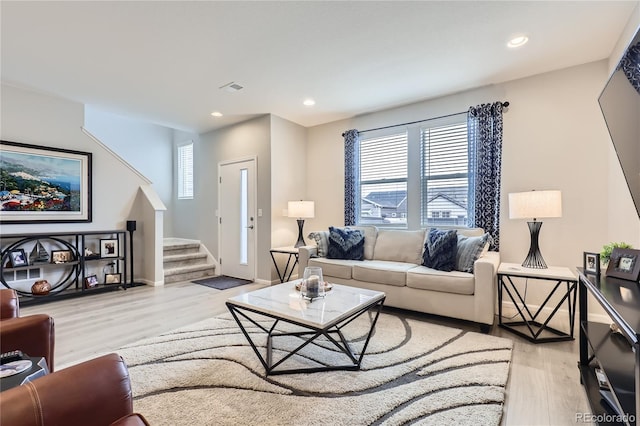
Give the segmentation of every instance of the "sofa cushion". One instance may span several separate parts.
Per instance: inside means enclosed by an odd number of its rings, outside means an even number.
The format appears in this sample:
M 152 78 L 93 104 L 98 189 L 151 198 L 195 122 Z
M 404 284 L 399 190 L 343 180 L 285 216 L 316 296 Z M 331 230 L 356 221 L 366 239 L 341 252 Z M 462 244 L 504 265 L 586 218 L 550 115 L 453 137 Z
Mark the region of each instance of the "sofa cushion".
M 424 230 L 409 231 L 403 230 L 391 230 L 379 229 L 377 237 L 374 252 L 373 260 L 381 260 L 403 262 L 419 265 L 422 263 L 422 254 L 425 235 Z
M 431 228 L 428 233 L 424 247 L 423 260 L 422 265 L 430 268 L 448 272 L 454 270 L 456 266 L 457 242 L 457 234 L 456 230 L 443 230 Z
M 449 271 L 451 272 L 440 271 L 422 266 L 416 266 L 407 271 L 407 287 L 419 289 L 467 295 L 474 295 L 475 279 L 473 274 L 457 271 Z
M 406 282 L 406 272 L 416 265 L 403 262 L 384 261 L 374 260 L 370 261 L 359 262 L 353 265 L 352 273 L 353 279 L 366 282 L 384 284 L 396 286 L 405 286 Z
M 364 259 L 368 260 L 372 260 L 374 257 L 374 250 L 377 238 L 378 231 L 377 227 L 369 225 L 363 226 L 353 226 L 349 228 L 362 231 L 364 236 Z
M 364 226 L 356 226 L 346 227 L 349 229 L 354 229 L 362 231 L 364 236 L 364 258 L 371 261 L 373 258 L 374 249 L 378 231 L 376 226 L 366 225 Z M 328 252 L 329 238 L 329 230 L 324 231 L 316 231 L 309 233 L 308 238 L 313 239 L 317 247 L 317 251 L 316 255 L 320 257 L 326 257 Z
M 324 278 L 331 281 L 331 277 L 339 278 L 349 280 L 347 279 L 352 279 L 352 266 L 355 264 L 361 263 L 360 261 L 348 260 L 330 259 L 317 257 L 309 259 L 308 266 L 317 266 L 322 268 Z
M 328 252 L 328 248 L 329 242 L 328 243 L 329 234 L 329 230 L 325 231 L 317 231 L 309 233 L 308 238 L 313 239 L 317 247 L 317 251 L 316 255 L 320 257 L 326 257 Z
M 364 260 L 364 236 L 362 231 L 348 228 L 329 227 L 329 242 L 327 258 L 332 259 L 357 260 Z
M 462 235 L 458 235 L 456 262 L 456 270 L 464 272 L 473 273 L 474 262 L 479 258 L 483 251 L 489 240 L 489 234 L 485 233 L 484 235 L 476 237 L 467 237 Z

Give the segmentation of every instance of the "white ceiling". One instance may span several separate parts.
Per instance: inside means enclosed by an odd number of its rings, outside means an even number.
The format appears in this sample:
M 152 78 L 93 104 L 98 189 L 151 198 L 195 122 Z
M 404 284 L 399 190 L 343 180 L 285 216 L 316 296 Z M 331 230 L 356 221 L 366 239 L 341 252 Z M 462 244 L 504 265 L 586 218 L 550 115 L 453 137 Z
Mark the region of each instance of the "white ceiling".
M 279 2 L 219 1 L 112 1 L 26 2 L 1 0 L 1 79 L 5 83 L 34 89 L 86 104 L 104 111 L 200 133 L 269 112 L 307 127 L 408 103 L 607 58 L 638 1 L 409 1 L 283 1 Z M 529 36 L 530 42 L 518 51 L 505 47 L 509 37 L 523 33 Z M 218 88 L 234 80 L 245 88 L 231 94 Z M 308 97 L 316 99 L 316 106 L 304 107 L 301 102 Z M 209 114 L 215 110 L 225 115 L 217 120 Z

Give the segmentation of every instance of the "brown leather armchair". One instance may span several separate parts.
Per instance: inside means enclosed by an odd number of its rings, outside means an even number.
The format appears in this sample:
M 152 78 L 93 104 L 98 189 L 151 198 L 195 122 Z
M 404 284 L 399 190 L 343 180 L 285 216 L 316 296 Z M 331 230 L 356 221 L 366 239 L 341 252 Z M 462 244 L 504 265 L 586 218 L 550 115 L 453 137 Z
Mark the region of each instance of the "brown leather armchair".
M 45 357 L 50 373 L 54 371 L 54 349 L 55 339 L 54 320 L 50 316 L 43 314 L 31 315 L 23 317 L 19 317 L 19 302 L 17 293 L 11 289 L 0 289 L 0 351 L 5 352 L 19 350 L 32 357 Z
M 58 425 L 73 426 L 102 426 L 113 425 L 122 426 L 149 425 L 143 416 L 133 412 L 132 394 L 128 370 L 124 361 L 119 355 L 114 353 L 84 362 L 36 379 L 33 381 L 0 393 L 0 424 L 5 425 L 38 426 Z

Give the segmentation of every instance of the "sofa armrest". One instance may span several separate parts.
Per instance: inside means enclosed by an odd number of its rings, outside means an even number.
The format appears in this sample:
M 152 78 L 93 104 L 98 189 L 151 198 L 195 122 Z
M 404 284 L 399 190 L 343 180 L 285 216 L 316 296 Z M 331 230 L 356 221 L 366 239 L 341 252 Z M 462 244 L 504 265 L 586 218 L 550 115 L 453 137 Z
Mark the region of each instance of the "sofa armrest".
M 44 357 L 50 372 L 54 372 L 54 360 L 55 330 L 53 318 L 45 314 L 37 314 L 22 317 L 6 319 L 2 320 L 0 324 L 0 338 L 3 352 L 19 350 L 32 357 Z
M 117 420 L 109 426 L 150 426 L 142 415 L 135 413 L 126 416 L 122 418 Z
M 484 319 L 480 322 L 487 324 L 493 324 L 494 320 L 497 292 L 497 272 L 500 262 L 500 256 L 499 252 L 486 252 L 474 263 L 474 276 L 475 280 L 474 301 L 476 307 L 477 317 Z
M 14 318 L 19 316 L 19 303 L 18 296 L 15 290 L 11 289 L 0 289 L 0 319 Z
M 0 400 L 0 424 L 29 426 L 44 425 L 83 425 L 106 426 L 131 414 L 133 410 L 132 394 L 128 370 L 122 358 L 116 354 L 111 354 L 90 360 L 39 378 L 26 384 L 2 392 Z
M 297 276 L 302 277 L 302 272 L 308 265 L 309 259 L 317 254 L 317 246 L 302 246 L 298 248 L 299 252 L 298 263 L 298 270 L 299 272 Z

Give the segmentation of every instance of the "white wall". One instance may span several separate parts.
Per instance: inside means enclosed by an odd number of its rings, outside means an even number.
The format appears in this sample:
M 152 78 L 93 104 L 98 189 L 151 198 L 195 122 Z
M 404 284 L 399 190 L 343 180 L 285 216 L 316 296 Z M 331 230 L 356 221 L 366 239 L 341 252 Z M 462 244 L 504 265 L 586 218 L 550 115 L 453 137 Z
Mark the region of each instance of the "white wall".
M 172 213 L 172 202 L 173 174 L 166 171 L 172 170 L 173 148 L 172 144 L 173 130 L 169 128 L 128 118 L 105 112 L 91 106 L 85 106 L 85 112 L 84 127 L 150 181 L 157 194 L 168 209 L 165 214 L 164 220 L 165 226 L 164 235 L 171 235 Z
M 540 240 L 541 250 L 547 264 L 573 267 L 582 265 L 583 251 L 599 251 L 603 244 L 609 241 L 609 210 L 608 205 L 610 140 L 596 100 L 608 76 L 607 60 L 580 66 L 422 102 L 310 128 L 308 132 L 307 167 L 308 197 L 316 201 L 316 218 L 310 221 L 309 229 L 323 229 L 330 225 L 343 223 L 344 192 L 344 148 L 341 133 L 351 128 L 362 130 L 464 111 L 471 105 L 497 101 L 507 101 L 511 103 L 504 115 L 501 227 L 501 257 L 503 261 L 521 263 L 527 253 L 530 241 L 526 221 L 508 219 L 508 193 L 536 189 L 561 189 L 563 196 L 563 218 L 544 220 Z M 625 222 L 629 240 L 637 234 L 639 219 L 635 216 Z M 312 166 L 323 163 L 326 173 L 311 175 Z M 541 302 L 540 295 L 530 290 L 531 300 Z
M 272 115 L 271 128 L 271 160 L 272 246 L 292 246 L 297 240 L 298 230 L 296 220 L 283 215 L 287 208 L 288 201 L 301 200 L 307 200 L 306 192 L 307 186 L 306 141 L 306 128 L 276 116 Z
M 298 233 L 297 220 L 283 215 L 289 201 L 300 200 L 310 200 L 307 196 L 307 165 L 306 160 L 307 142 L 307 132 L 306 128 L 271 114 L 271 229 L 271 247 L 293 246 L 297 240 Z M 280 270 L 283 271 L 288 257 L 284 255 L 276 255 Z M 322 173 L 321 169 L 314 165 L 311 175 Z M 276 268 L 272 268 L 271 279 L 277 279 Z M 305 240 L 310 228 L 304 226 Z M 292 278 L 298 273 L 294 271 Z

